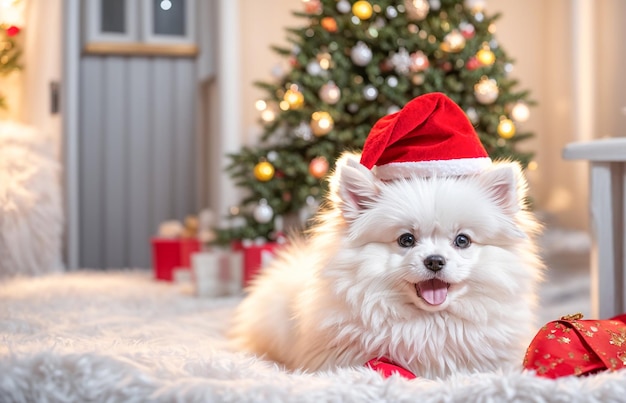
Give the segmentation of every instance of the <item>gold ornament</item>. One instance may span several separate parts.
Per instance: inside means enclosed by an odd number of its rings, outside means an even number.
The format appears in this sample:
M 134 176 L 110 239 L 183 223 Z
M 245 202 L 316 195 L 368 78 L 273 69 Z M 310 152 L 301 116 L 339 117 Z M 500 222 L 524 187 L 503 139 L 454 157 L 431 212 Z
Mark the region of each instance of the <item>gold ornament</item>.
M 272 179 L 274 175 L 275 171 L 274 166 L 270 162 L 264 161 L 260 161 L 262 162 L 257 163 L 254 169 L 254 175 L 256 179 L 262 182 L 266 182 Z
M 407 17 L 411 20 L 421 21 L 421 20 L 425 19 L 428 14 L 430 7 L 428 0 L 405 0 L 404 4 L 405 6 Z
M 500 136 L 501 137 L 505 139 L 509 139 L 513 137 L 515 134 L 516 129 L 514 124 L 513 121 L 507 118 L 503 118 L 505 119 L 501 119 L 497 127 L 497 131 Z
M 440 46 L 440 49 L 448 53 L 457 53 L 463 50 L 466 44 L 466 40 L 464 36 L 458 30 L 454 29 L 444 37 L 444 39 Z
M 289 105 L 290 109 L 298 109 L 302 107 L 304 103 L 304 97 L 302 93 L 294 86 L 293 86 L 285 92 L 283 99 Z
M 353 14 L 357 17 L 362 20 L 366 20 L 370 18 L 373 14 L 373 10 L 371 4 L 367 1 L 363 0 L 359 0 L 353 4 L 352 9 Z
M 332 63 L 332 56 L 327 52 L 324 52 L 317 54 L 316 58 L 319 65 L 323 70 L 327 70 L 331 67 Z
M 317 111 L 312 114 L 310 125 L 312 131 L 315 136 L 322 136 L 327 134 L 333 129 L 334 123 L 332 116 L 328 112 L 322 111 Z
M 474 84 L 474 93 L 477 100 L 482 104 L 490 104 L 494 102 L 498 98 L 499 92 L 498 86 L 496 80 L 483 76 L 478 83 Z
M 496 58 L 494 53 L 491 50 L 488 45 L 483 45 L 483 46 L 476 54 L 476 59 L 484 66 L 488 66 L 492 65 L 495 61 Z

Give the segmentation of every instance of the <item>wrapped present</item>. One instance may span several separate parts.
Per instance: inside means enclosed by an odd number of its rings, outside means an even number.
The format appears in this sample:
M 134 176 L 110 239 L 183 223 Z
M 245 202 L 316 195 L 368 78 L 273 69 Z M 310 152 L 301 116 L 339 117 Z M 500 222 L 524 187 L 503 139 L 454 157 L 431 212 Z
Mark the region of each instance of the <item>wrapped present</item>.
M 193 254 L 192 261 L 193 282 L 196 295 L 202 297 L 214 297 L 240 294 L 242 287 L 242 272 L 241 270 L 243 257 L 241 252 L 235 252 L 219 250 L 207 251 Z
M 563 317 L 559 320 L 550 322 L 539 331 L 528 348 L 524 360 L 524 368 L 536 371 L 537 375 L 549 378 L 555 378 L 572 375 L 584 375 L 606 370 L 612 371 L 626 368 L 626 313 L 608 320 L 583 320 L 581 314 L 577 314 Z
M 243 263 L 242 272 L 243 287 L 246 287 L 265 265 L 269 264 L 274 257 L 277 249 L 282 245 L 282 243 L 274 242 L 267 242 L 260 244 L 237 241 L 232 244 L 232 248 L 235 252 L 240 251 L 243 256 L 242 265 Z
M 174 269 L 184 268 L 191 269 L 191 256 L 195 253 L 201 251 L 201 245 L 198 239 L 194 238 L 181 238 L 173 239 L 156 237 L 151 239 L 152 247 L 153 263 L 155 279 L 169 281 L 173 281 Z

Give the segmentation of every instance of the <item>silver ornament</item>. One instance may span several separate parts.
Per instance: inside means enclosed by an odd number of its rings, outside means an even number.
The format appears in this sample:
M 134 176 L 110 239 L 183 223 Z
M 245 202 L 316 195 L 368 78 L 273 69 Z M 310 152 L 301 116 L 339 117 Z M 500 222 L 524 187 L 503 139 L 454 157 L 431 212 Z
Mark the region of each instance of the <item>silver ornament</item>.
M 378 92 L 377 88 L 370 84 L 371 85 L 366 85 L 363 89 L 363 95 L 366 100 L 371 101 L 375 100 L 378 96 Z
M 271 75 L 276 78 L 280 79 L 281 78 L 285 75 L 285 71 L 284 67 L 280 64 L 276 64 L 271 70 Z
M 312 60 L 307 64 L 306 69 L 308 74 L 312 76 L 317 76 L 321 74 L 322 72 L 322 68 L 320 64 L 317 60 Z
M 273 150 L 268 152 L 266 157 L 268 161 L 272 162 L 276 160 L 278 156 L 278 153 L 275 151 Z
M 477 124 L 479 120 L 479 116 L 475 108 L 471 107 L 469 107 L 466 112 L 466 114 L 472 124 Z
M 387 81 L 387 85 L 392 88 L 393 88 L 397 87 L 398 83 L 398 78 L 394 76 L 389 76 L 386 81 Z
M 336 7 L 339 12 L 345 14 L 351 11 L 351 7 L 350 3 L 346 0 L 341 0 L 337 3 Z
M 435 11 L 440 9 L 441 5 L 440 0 L 430 0 L 430 9 L 435 10 Z
M 385 11 L 385 13 L 388 19 L 393 19 L 397 17 L 398 16 L 398 12 L 397 9 L 392 6 L 388 6 Z
M 400 107 L 396 105 L 391 105 L 387 110 L 387 114 L 392 114 L 400 111 L 401 109 Z
M 404 74 L 408 73 L 412 64 L 412 59 L 408 52 L 405 48 L 400 48 L 398 52 L 395 53 L 390 56 L 390 61 L 393 66 L 395 70 L 398 74 Z
M 313 134 L 309 124 L 304 122 L 301 122 L 298 126 L 293 129 L 293 133 L 298 137 L 306 141 L 308 141 L 312 139 L 313 138 Z
M 254 208 L 253 215 L 254 219 L 259 223 L 266 223 L 270 222 L 274 214 L 272 207 L 268 203 L 266 199 L 261 199 L 258 205 Z
M 351 50 L 351 59 L 356 65 L 360 66 L 364 66 L 368 64 L 372 59 L 372 52 L 370 48 L 363 42 L 359 41 Z

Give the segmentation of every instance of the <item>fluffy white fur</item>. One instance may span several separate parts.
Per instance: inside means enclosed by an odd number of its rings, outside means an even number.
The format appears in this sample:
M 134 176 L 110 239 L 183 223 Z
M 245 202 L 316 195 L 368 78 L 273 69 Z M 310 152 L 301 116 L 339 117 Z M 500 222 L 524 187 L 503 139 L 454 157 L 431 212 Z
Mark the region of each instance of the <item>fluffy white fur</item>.
M 57 157 L 55 144 L 50 137 L 31 127 L 13 122 L 0 121 L 0 279 L 17 275 L 33 275 L 58 271 L 62 268 L 61 251 L 63 224 L 63 212 L 61 200 L 60 165 Z
M 419 376 L 434 379 L 462 373 L 520 367 L 525 349 L 537 329 L 533 313 L 536 303 L 536 289 L 543 267 L 531 237 L 539 227 L 525 207 L 526 183 L 517 163 L 500 162 L 478 175 L 459 177 L 415 177 L 382 182 L 358 162 L 358 155 L 348 154 L 341 159 L 331 182 L 328 206 L 307 239 L 297 239 L 267 267 L 248 290 L 248 295 L 237 310 L 232 338 L 238 347 L 283 364 L 288 368 L 312 371 L 362 366 L 370 359 L 385 356 Z M 437 305 L 430 304 L 416 292 L 416 284 L 436 277 L 450 284 L 445 302 Z M 444 269 L 434 273 L 425 267 L 424 260 L 429 255 L 442 255 L 446 261 Z M 398 237 L 406 233 L 412 233 L 417 241 L 413 247 L 400 247 Z M 457 234 L 468 234 L 472 245 L 464 249 L 454 246 Z

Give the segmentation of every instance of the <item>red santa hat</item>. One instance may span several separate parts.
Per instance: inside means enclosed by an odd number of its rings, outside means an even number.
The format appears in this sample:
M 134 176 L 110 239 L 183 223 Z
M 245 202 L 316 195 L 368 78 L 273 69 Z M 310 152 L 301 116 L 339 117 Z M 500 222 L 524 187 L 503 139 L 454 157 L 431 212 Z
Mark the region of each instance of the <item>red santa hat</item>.
M 424 176 L 459 176 L 479 173 L 490 165 L 491 161 L 468 118 L 461 108 L 443 93 L 430 93 L 415 98 L 404 106 L 400 111 L 381 118 L 371 130 L 364 146 L 360 162 L 374 173 L 379 179 L 388 180 L 415 175 Z

